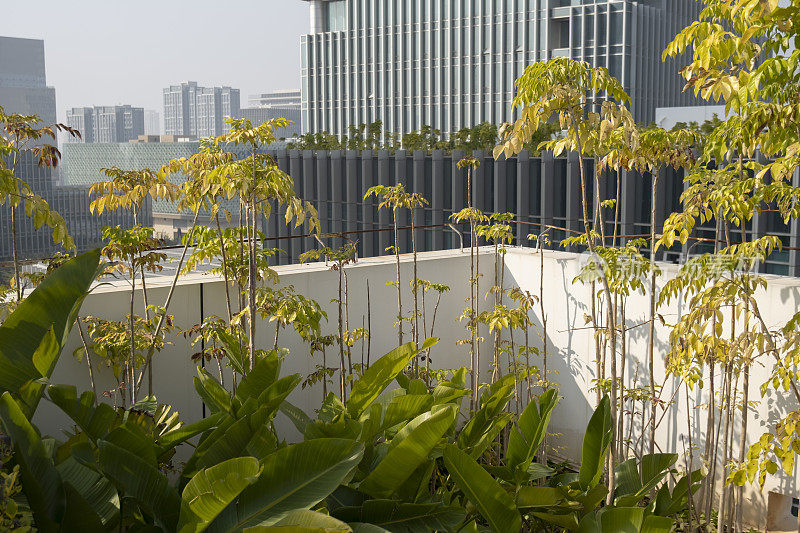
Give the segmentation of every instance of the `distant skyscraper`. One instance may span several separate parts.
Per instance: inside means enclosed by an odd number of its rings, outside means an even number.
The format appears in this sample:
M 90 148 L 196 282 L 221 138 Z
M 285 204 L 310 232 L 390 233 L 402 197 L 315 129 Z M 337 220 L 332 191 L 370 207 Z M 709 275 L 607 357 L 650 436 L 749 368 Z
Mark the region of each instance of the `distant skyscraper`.
M 514 84 L 529 63 L 565 56 L 608 68 L 630 94 L 632 112 L 639 122 L 648 123 L 654 119 L 656 107 L 692 105 L 692 96 L 683 92 L 677 61 L 661 62 L 661 51 L 680 30 L 697 18 L 701 4 L 698 0 L 441 0 L 375 2 L 371 0 L 310 0 L 311 33 L 301 37 L 302 121 L 304 131 L 345 134 L 349 126 L 381 120 L 388 131 L 406 133 L 427 124 L 447 134 L 486 121 L 498 124 L 513 119 Z
M 127 142 L 145 133 L 144 109 L 127 105 L 103 106 L 73 108 L 67 111 L 67 121 L 68 125 L 79 130 L 82 135 L 81 139 L 69 137 L 68 141 L 90 143 L 94 142 L 105 143 Z
M 144 131 L 145 135 L 161 135 L 161 120 L 160 113 L 156 111 L 152 110 L 145 110 L 145 124 Z
M 209 88 L 198 86 L 196 82 L 188 82 L 180 84 L 163 89 L 164 103 L 164 129 L 166 135 L 191 135 L 201 138 L 223 134 L 229 129 L 224 122 L 225 117 L 237 117 L 240 109 L 240 90 L 229 87 L 217 87 Z
M 44 44 L 41 40 L 0 37 L 0 104 L 6 113 L 33 114 L 39 115 L 44 123 L 49 124 L 56 122 L 56 108 L 55 89 L 46 85 Z M 54 172 L 51 168 L 39 165 L 37 156 L 29 151 L 23 153 L 16 169 L 16 175 L 30 186 L 32 192 L 42 197 L 63 216 L 79 250 L 84 250 L 101 245 L 101 226 L 132 227 L 132 215 L 127 211 L 108 212 L 98 217 L 90 214 L 89 205 L 88 187 L 61 187 L 56 184 Z M 17 243 L 20 256 L 23 260 L 50 256 L 54 250 L 50 231 L 45 227 L 36 230 L 33 220 L 25 215 L 22 207 L 18 207 L 17 226 Z M 0 213 L 0 260 L 6 261 L 12 257 L 10 209 L 2 205 Z M 86 122 L 87 114 L 83 113 L 80 131 L 87 131 Z M 89 131 L 93 136 L 93 119 L 89 113 Z M 54 144 L 54 140 L 46 137 L 42 142 Z
M 301 105 L 301 90 L 280 90 L 270 93 L 265 93 L 249 96 L 248 101 L 250 107 L 267 107 L 290 108 L 295 108 L 300 109 Z
M 39 115 L 44 123 L 50 124 L 56 122 L 56 106 L 55 89 L 47 86 L 46 81 L 44 49 L 44 40 L 4 37 L 0 37 L 0 104 L 7 113 L 32 114 Z

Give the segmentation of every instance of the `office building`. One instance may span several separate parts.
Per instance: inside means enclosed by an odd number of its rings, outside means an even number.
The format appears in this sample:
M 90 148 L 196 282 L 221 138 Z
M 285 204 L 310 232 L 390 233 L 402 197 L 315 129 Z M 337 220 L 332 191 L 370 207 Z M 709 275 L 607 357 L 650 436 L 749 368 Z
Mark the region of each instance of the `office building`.
M 608 68 L 621 82 L 632 98 L 631 107 L 637 120 L 646 124 L 654 120 L 656 107 L 694 105 L 692 96 L 682 93 L 683 83 L 678 73 L 678 61 L 661 62 L 663 47 L 684 27 L 696 19 L 701 5 L 697 0 L 497 0 L 432 0 L 428 1 L 310 0 L 311 33 L 301 37 L 302 121 L 304 132 L 328 131 L 342 136 L 350 125 L 382 120 L 385 130 L 402 134 L 429 124 L 446 134 L 487 121 L 497 124 L 513 120 L 514 83 L 530 63 L 563 56 Z
M 265 93 L 254 95 L 250 95 L 248 99 L 248 105 L 251 107 L 265 107 L 288 108 L 296 108 L 299 110 L 301 106 L 301 90 L 280 90 L 270 93 Z
M 46 125 L 56 122 L 56 108 L 55 89 L 47 86 L 44 53 L 44 44 L 41 40 L 0 37 L 0 104 L 6 113 L 37 114 Z M 106 213 L 98 217 L 89 213 L 89 202 L 88 187 L 62 187 L 57 184 L 55 171 L 47 166 L 39 166 L 37 156 L 29 151 L 23 151 L 16 167 L 16 175 L 30 186 L 31 192 L 45 199 L 50 207 L 62 215 L 79 251 L 84 251 L 100 244 L 102 227 L 107 225 L 132 227 L 132 214 L 124 210 Z M 46 226 L 36 230 L 33 220 L 26 216 L 22 207 L 17 207 L 17 245 L 20 259 L 27 260 L 47 257 L 60 247 L 53 244 L 51 230 Z M 7 205 L 0 208 L 0 261 L 9 261 L 12 257 L 11 212 Z M 83 108 L 83 113 L 75 113 L 75 119 L 80 121 L 76 126 L 83 132 L 87 131 L 94 136 L 94 108 Z M 142 215 L 145 222 L 151 222 L 147 205 Z M 45 138 L 39 142 L 55 143 L 53 139 Z
M 81 132 L 81 138 L 73 137 L 67 137 L 67 142 L 103 143 L 127 142 L 145 133 L 145 126 L 144 109 L 139 107 L 133 107 L 129 105 L 119 105 L 115 106 L 102 106 L 73 108 L 67 111 L 67 124 Z
M 235 117 L 240 111 L 240 90 L 229 87 L 202 87 L 192 81 L 168 87 L 163 90 L 164 106 L 164 133 L 168 135 L 191 135 L 201 138 L 220 135 L 230 130 L 225 123 L 225 117 Z
M 160 135 L 162 130 L 161 125 L 161 117 L 159 112 L 152 110 L 145 110 L 144 118 L 145 122 L 144 133 L 146 135 Z
M 284 118 L 293 122 L 289 127 L 276 130 L 275 133 L 278 138 L 291 138 L 299 136 L 301 131 L 300 116 L 300 111 L 299 107 L 279 107 L 253 107 L 241 108 L 237 117 L 249 119 L 254 126 L 259 125 L 269 120 L 277 118 Z
M 56 122 L 56 107 L 55 88 L 47 86 L 46 81 L 44 46 L 44 40 L 6 37 L 0 36 L 0 104 L 7 113 L 17 113 L 27 115 L 37 114 L 44 123 L 51 124 Z

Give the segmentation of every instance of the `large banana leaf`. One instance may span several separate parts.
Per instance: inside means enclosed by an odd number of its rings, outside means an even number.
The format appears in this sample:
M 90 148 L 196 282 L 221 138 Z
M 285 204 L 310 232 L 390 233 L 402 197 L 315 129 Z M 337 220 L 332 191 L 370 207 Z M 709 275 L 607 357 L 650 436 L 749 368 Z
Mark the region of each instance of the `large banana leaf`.
M 42 532 L 58 531 L 65 509 L 66 498 L 61 478 L 50 457 L 37 430 L 33 427 L 9 392 L 4 392 L 0 398 L 0 415 L 6 434 L 10 436 L 15 452 L 14 456 L 19 467 L 24 491 L 38 528 Z
M 308 509 L 324 499 L 339 486 L 360 461 L 364 450 L 360 443 L 345 439 L 315 439 L 285 447 L 265 458 L 262 462 L 263 470 L 258 480 L 243 491 L 238 500 L 227 507 L 210 526 L 208 531 L 234 531 L 249 527 L 274 525 L 292 511 Z
M 616 487 L 615 498 L 615 505 L 623 507 L 636 506 L 658 483 L 662 481 L 669 472 L 669 468 L 673 466 L 678 458 L 677 454 L 649 454 L 642 457 L 641 461 L 634 458 L 620 463 L 615 470 Z
M 249 398 L 258 398 L 262 392 L 275 383 L 279 376 L 281 365 L 281 360 L 276 352 L 272 351 L 266 355 L 257 359 L 253 369 L 246 372 L 242 380 L 237 387 L 234 403 L 238 406 L 242 405 Z
M 44 391 L 44 385 L 36 380 L 50 377 L 76 318 L 81 305 L 92 283 L 100 272 L 100 249 L 77 256 L 49 274 L 41 283 L 0 326 L 0 392 L 9 391 L 23 400 L 22 410 L 28 418 L 32 416 Z
M 558 401 L 557 389 L 550 389 L 545 392 L 535 401 L 531 401 L 519 417 L 517 425 L 511 432 L 507 452 L 506 462 L 509 467 L 518 467 L 523 471 L 527 472 L 545 436 L 551 415 Z
M 377 466 L 361 483 L 359 490 L 378 498 L 387 498 L 397 491 L 416 469 L 429 460 L 429 455 L 434 448 L 441 440 L 443 436 L 455 422 L 458 414 L 458 407 L 449 405 L 438 410 L 417 426 L 397 444 L 393 447 Z
M 407 343 L 395 349 L 382 357 L 369 367 L 362 377 L 354 383 L 350 396 L 347 402 L 347 410 L 351 417 L 358 418 L 363 412 L 392 382 L 418 352 L 428 349 L 437 343 L 439 339 L 429 338 L 418 351 L 413 343 Z
M 262 532 L 266 533 L 285 532 L 299 533 L 338 532 L 350 532 L 351 528 L 347 524 L 328 515 L 310 510 L 300 510 L 290 512 L 273 526 L 258 526 L 244 529 L 244 533 L 258 533 Z
M 513 496 L 504 490 L 494 478 L 487 472 L 470 456 L 455 446 L 449 444 L 444 451 L 444 464 L 458 487 L 475 506 L 494 531 L 503 532 L 516 532 L 521 530 L 521 516 L 516 507 Z
M 654 512 L 657 515 L 666 517 L 675 515 L 685 509 L 688 503 L 689 491 L 689 481 L 691 478 L 691 493 L 696 494 L 700 488 L 700 484 L 706 475 L 705 469 L 698 469 L 689 474 L 684 475 L 676 484 L 671 494 L 669 488 L 666 484 L 661 487 L 658 492 Z
M 471 417 L 458 436 L 458 446 L 475 458 L 479 457 L 494 439 L 513 418 L 505 409 L 514 393 L 514 374 L 504 376 L 486 390 L 481 398 L 481 406 Z
M 177 525 L 181 508 L 181 499 L 177 492 L 169 483 L 165 475 L 159 471 L 157 467 L 124 448 L 101 439 L 98 443 L 100 469 L 105 475 L 115 483 L 122 496 L 135 500 L 142 510 L 152 517 L 156 524 L 166 531 L 174 531 Z
M 76 515 L 69 516 L 70 505 L 75 504 L 76 499 L 74 495 L 69 494 L 70 489 L 74 490 L 84 502 L 77 502 L 82 506 L 87 503 L 92 513 L 97 516 L 89 519 L 92 523 L 98 520 L 105 526 L 112 526 L 119 517 L 119 499 L 117 491 L 113 484 L 99 472 L 78 462 L 73 456 L 59 463 L 56 467 L 62 479 L 67 496 L 67 512 L 62 523 L 78 531 L 77 525 L 71 521 L 85 519 Z M 83 514 L 87 514 L 88 510 L 84 509 Z
M 634 507 L 610 507 L 599 510 L 597 513 L 588 513 L 581 521 L 578 529 L 578 533 L 640 533 L 644 519 L 644 508 Z
M 583 454 L 578 479 L 578 483 L 583 490 L 589 490 L 597 484 L 603 471 L 607 451 L 612 439 L 612 426 L 609 396 L 604 396 L 591 418 L 587 427 L 583 442 Z
M 92 391 L 87 391 L 78 396 L 76 387 L 72 385 L 52 385 L 47 388 L 50 400 L 69 416 L 76 425 L 93 441 L 104 438 L 117 420 L 117 412 L 108 404 L 102 402 L 97 404 L 95 395 Z
M 404 503 L 393 500 L 369 500 L 359 507 L 343 507 L 331 512 L 333 516 L 352 525 L 359 524 L 369 524 L 394 533 L 426 533 L 432 531 L 451 531 L 465 519 L 465 513 L 462 508 L 454 506 L 447 506 L 441 503 L 424 503 L 420 504 Z
M 195 390 L 212 413 L 227 412 L 232 414 L 232 400 L 230 394 L 211 374 L 201 367 L 197 367 L 197 371 L 198 375 L 193 379 Z
M 182 498 L 184 503 L 181 510 L 178 531 L 182 533 L 198 533 L 202 531 L 230 504 L 235 500 L 244 489 L 256 481 L 261 470 L 258 460 L 252 457 L 237 457 L 200 471 L 192 478 L 183 490 Z

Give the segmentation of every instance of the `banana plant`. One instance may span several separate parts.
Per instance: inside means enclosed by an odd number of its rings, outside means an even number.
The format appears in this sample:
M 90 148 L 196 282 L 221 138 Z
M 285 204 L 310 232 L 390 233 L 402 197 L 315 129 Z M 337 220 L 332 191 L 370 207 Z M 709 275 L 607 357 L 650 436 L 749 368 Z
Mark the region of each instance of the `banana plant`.
M 10 392 L 19 403 L 26 417 L 32 417 L 44 392 L 46 381 L 50 378 L 73 326 L 82 303 L 92 284 L 102 269 L 100 263 L 100 249 L 84 253 L 68 261 L 50 273 L 28 297 L 22 301 L 0 326 L 0 392 Z

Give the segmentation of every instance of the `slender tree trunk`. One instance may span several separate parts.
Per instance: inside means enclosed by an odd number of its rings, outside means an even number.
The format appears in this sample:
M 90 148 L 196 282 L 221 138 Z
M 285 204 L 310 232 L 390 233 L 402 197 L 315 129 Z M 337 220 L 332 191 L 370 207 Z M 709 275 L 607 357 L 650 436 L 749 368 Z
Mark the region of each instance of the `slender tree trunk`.
M 651 268 L 650 309 L 649 332 L 647 354 L 648 376 L 651 401 L 651 417 L 649 430 L 650 454 L 655 453 L 656 409 L 656 399 L 654 369 L 655 320 L 656 314 L 656 280 L 655 257 L 656 229 L 656 210 L 658 175 L 658 170 L 652 176 L 651 207 L 651 228 L 650 243 L 651 251 L 650 256 Z
M 22 300 L 22 286 L 20 276 L 20 263 L 17 239 L 17 223 L 16 216 L 17 206 L 11 205 L 11 211 L 12 249 L 13 261 L 14 277 L 16 293 L 16 301 L 18 302 Z
M 729 456 L 731 416 L 731 405 L 732 383 L 733 379 L 732 372 L 732 362 L 727 364 L 725 371 L 728 376 L 725 394 L 725 421 L 723 433 L 723 446 L 722 451 L 723 455 L 721 468 L 720 483 L 720 506 L 718 518 L 718 527 L 721 532 L 727 521 L 727 511 L 728 513 L 726 493 L 727 493 L 725 482 L 727 475 L 727 464 Z
M 621 391 L 619 404 L 618 427 L 617 431 L 618 437 L 618 456 L 623 460 L 624 432 L 624 425 L 625 393 L 625 379 L 627 351 L 626 340 L 626 326 L 625 303 L 624 296 L 620 296 L 620 318 L 621 322 L 620 329 L 620 345 L 621 349 L 620 360 L 620 391 Z
M 602 281 L 604 289 L 608 320 L 607 329 L 610 341 L 610 349 L 612 357 L 611 369 L 612 373 L 611 402 L 612 406 L 612 427 L 616 426 L 617 385 L 616 350 L 616 329 L 614 314 L 609 296 L 611 293 L 605 273 L 601 266 Z M 582 144 L 578 130 L 578 121 L 574 109 L 571 114 L 573 131 L 575 136 L 576 150 L 578 154 L 584 224 L 588 248 L 591 255 L 596 257 L 591 229 L 589 225 L 587 199 L 587 185 L 582 150 Z M 614 471 L 616 464 L 616 458 L 613 452 L 616 445 L 616 435 L 612 431 L 612 442 L 609 448 L 611 452 L 609 456 L 609 471 L 608 482 L 609 494 L 606 501 L 608 505 L 612 504 L 615 487 Z
M 323 381 L 323 402 L 327 395 L 327 383 L 328 379 L 327 374 L 328 368 L 327 370 L 326 355 L 326 351 L 325 347 L 322 348 L 323 364 L 323 375 L 322 373 Z
M 496 329 L 494 333 L 493 360 L 493 367 L 491 381 L 493 385 L 497 380 L 501 369 L 500 356 L 500 330 Z M 499 256 L 497 242 L 494 245 L 494 286 L 495 288 L 494 301 L 495 309 L 499 304 L 499 275 L 498 271 L 499 267 Z
M 129 313 L 130 347 L 130 353 L 128 387 L 131 406 L 135 403 L 136 399 L 134 382 L 135 370 L 135 343 L 134 310 L 134 306 L 136 279 L 136 273 L 134 265 L 131 265 L 131 291 Z
M 348 280 L 347 275 L 344 269 L 344 263 L 340 266 L 344 282 L 344 303 L 345 325 L 345 330 L 348 334 L 350 338 L 349 313 L 349 301 Z M 352 377 L 353 374 L 352 359 L 350 342 L 348 340 L 346 349 L 349 373 Z
M 396 263 L 396 280 L 398 312 L 398 346 L 403 345 L 403 326 L 402 303 L 401 275 L 400 270 L 400 255 L 398 229 L 397 212 L 396 207 L 393 211 L 394 243 Z
M 593 328 L 593 332 L 596 354 L 596 374 L 598 381 L 596 389 L 596 406 L 599 405 L 602 397 L 600 381 L 604 379 L 605 375 L 605 363 L 600 340 L 598 326 L 596 286 L 594 280 L 591 284 L 591 315 Z
M 688 491 L 687 503 L 688 507 L 688 514 L 689 526 L 688 531 L 691 533 L 694 529 L 693 525 L 692 510 L 693 497 L 692 490 L 692 478 L 693 448 L 691 431 L 692 433 L 691 411 L 689 391 L 688 383 L 684 383 L 686 395 L 687 410 L 687 433 L 689 444 L 687 472 L 687 479 L 688 483 L 687 487 Z
M 714 439 L 715 431 L 716 399 L 715 372 L 716 374 L 715 362 L 712 355 L 709 364 L 709 386 L 710 390 L 709 399 L 709 404 L 706 428 L 705 456 L 708 461 L 715 453 L 715 443 Z M 716 473 L 716 460 L 709 461 L 709 474 L 708 478 L 701 488 L 701 502 L 705 515 L 707 521 L 711 515 L 711 510 L 714 498 L 714 481 Z
M 199 208 L 194 217 L 193 223 L 188 236 L 186 245 L 184 245 L 183 251 L 175 272 L 163 309 L 159 314 L 159 320 L 147 353 L 145 360 L 145 366 L 149 368 L 152 363 L 156 343 L 163 328 L 165 317 L 172 299 L 183 264 L 185 260 L 192 237 L 191 237 L 197 225 L 197 221 L 199 216 Z M 141 386 L 144 374 L 144 369 L 140 373 L 136 382 L 137 391 Z M 148 392 L 149 397 L 153 395 L 152 388 Z
M 256 220 L 255 197 L 250 202 L 248 226 L 249 247 L 248 245 L 249 258 L 248 277 L 249 318 L 250 324 L 249 339 L 249 343 L 250 371 L 255 367 L 256 348 L 256 264 L 255 260 L 256 248 Z
M 94 395 L 94 404 L 97 405 L 97 394 L 93 371 L 93 367 L 91 359 L 90 350 L 85 335 L 83 331 L 80 317 L 77 317 L 76 322 L 86 357 L 89 376 L 91 388 Z
M 225 289 L 226 307 L 228 315 L 228 323 L 232 320 L 233 315 L 232 310 L 230 294 L 230 285 L 227 267 L 228 264 L 226 246 L 219 218 L 218 212 L 215 217 L 216 224 L 219 236 L 220 236 L 220 247 L 222 259 L 222 268 L 225 285 Z
M 412 286 L 413 290 L 414 310 L 413 335 L 413 340 L 417 349 L 419 346 L 419 320 L 418 297 L 418 275 L 417 252 L 415 220 L 415 209 L 412 207 L 410 212 L 412 241 L 413 263 L 413 277 Z M 415 376 L 419 378 L 419 359 L 418 354 L 414 356 L 414 362 Z
M 539 242 L 540 250 L 540 282 L 539 299 L 542 327 L 542 339 L 543 383 L 543 387 L 545 390 L 549 388 L 549 381 L 547 372 L 548 346 L 547 319 L 544 304 L 544 249 Z M 526 338 L 526 347 L 527 345 L 527 336 Z
M 370 365 L 371 347 L 371 307 L 370 292 L 369 281 L 367 278 L 366 282 L 367 298 L 367 329 L 368 333 L 367 342 L 367 352 L 366 365 L 368 369 Z
M 346 402 L 346 369 L 343 333 L 343 308 L 342 304 L 343 292 L 342 266 L 340 262 L 339 270 L 338 285 L 338 299 L 337 303 L 338 309 L 338 335 L 340 358 L 340 396 L 342 403 Z

